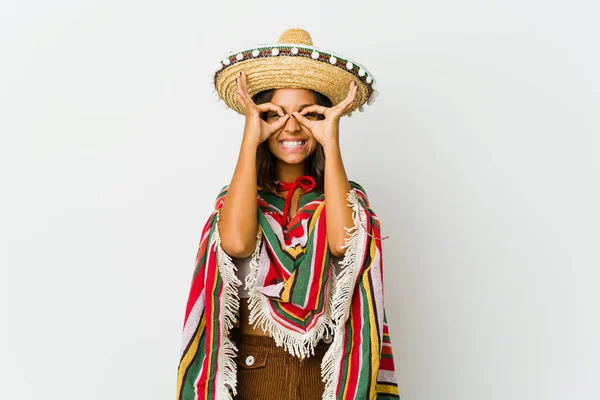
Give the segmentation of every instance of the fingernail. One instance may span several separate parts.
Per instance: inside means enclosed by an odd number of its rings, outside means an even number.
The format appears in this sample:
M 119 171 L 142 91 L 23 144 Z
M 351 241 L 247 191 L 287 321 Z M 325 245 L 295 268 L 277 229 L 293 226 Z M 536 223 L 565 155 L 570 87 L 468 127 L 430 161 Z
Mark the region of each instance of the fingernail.
M 239 76 L 241 77 L 242 76 L 242 72 L 241 70 Z

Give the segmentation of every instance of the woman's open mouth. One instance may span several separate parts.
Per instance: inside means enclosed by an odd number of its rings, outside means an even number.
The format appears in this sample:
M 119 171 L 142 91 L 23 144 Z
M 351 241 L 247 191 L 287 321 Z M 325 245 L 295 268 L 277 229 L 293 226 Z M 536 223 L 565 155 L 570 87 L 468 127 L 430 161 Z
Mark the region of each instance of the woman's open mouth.
M 287 152 L 297 152 L 304 151 L 308 142 L 305 140 L 282 140 L 284 141 L 279 141 L 279 144 L 280 148 Z

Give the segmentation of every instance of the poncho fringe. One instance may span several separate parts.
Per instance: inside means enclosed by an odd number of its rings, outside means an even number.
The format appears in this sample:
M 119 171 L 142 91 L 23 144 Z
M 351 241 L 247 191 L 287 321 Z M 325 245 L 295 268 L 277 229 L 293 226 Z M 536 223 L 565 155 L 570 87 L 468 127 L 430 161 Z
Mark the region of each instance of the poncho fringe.
M 255 249 L 250 259 L 250 272 L 244 279 L 249 295 L 250 323 L 257 329 L 267 330 L 277 344 L 296 357 L 307 357 L 314 354 L 314 348 L 324 335 L 333 335 L 333 340 L 322 361 L 321 372 L 325 388 L 322 398 L 328 400 L 363 399 L 399 399 L 390 338 L 383 303 L 383 266 L 378 218 L 370 208 L 364 188 L 350 180 L 352 188 L 347 195 L 348 207 L 352 207 L 353 226 L 346 228 L 345 253 L 341 261 L 339 274 L 331 273 L 324 289 L 324 313 L 307 332 L 299 332 L 287 328 L 273 318 L 269 310 L 268 299 L 257 287 L 261 255 L 266 256 L 264 231 L 259 224 Z M 236 324 L 240 301 L 237 290 L 242 283 L 236 275 L 237 269 L 230 256 L 222 249 L 218 226 L 227 185 L 217 199 L 215 210 L 205 225 L 199 247 L 184 324 L 183 339 L 177 382 L 177 400 L 216 399 L 232 400 L 237 393 L 236 345 L 230 338 L 230 331 Z M 324 207 L 320 207 L 314 214 L 324 213 Z

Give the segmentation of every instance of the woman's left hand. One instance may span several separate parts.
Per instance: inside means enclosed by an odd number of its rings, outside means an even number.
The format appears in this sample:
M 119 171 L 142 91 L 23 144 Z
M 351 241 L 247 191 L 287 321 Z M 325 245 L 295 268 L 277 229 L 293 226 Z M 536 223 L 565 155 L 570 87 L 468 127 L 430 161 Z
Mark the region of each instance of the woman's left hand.
M 308 129 L 319 143 L 325 147 L 335 145 L 339 145 L 339 123 L 341 116 L 354 106 L 358 86 L 355 81 L 351 81 L 350 88 L 347 97 L 338 104 L 332 107 L 327 107 L 319 105 L 313 105 L 305 107 L 299 112 L 293 112 L 292 115 L 296 118 L 299 123 Z M 324 115 L 325 119 L 319 120 L 311 120 L 304 117 L 308 113 L 315 113 Z

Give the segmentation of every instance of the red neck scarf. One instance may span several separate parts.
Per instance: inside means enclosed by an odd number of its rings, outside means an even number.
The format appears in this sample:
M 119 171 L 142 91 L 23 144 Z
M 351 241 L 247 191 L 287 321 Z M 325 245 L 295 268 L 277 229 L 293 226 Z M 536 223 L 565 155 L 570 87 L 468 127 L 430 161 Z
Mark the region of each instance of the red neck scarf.
M 282 182 L 277 180 L 273 182 L 276 184 L 277 191 L 288 191 L 284 210 L 283 215 L 283 219 L 285 225 L 288 221 L 289 206 L 290 208 L 293 193 L 298 186 L 302 187 L 307 193 L 311 191 L 316 187 L 316 183 L 314 179 L 310 176 L 304 175 L 305 176 L 300 176 L 293 182 Z

